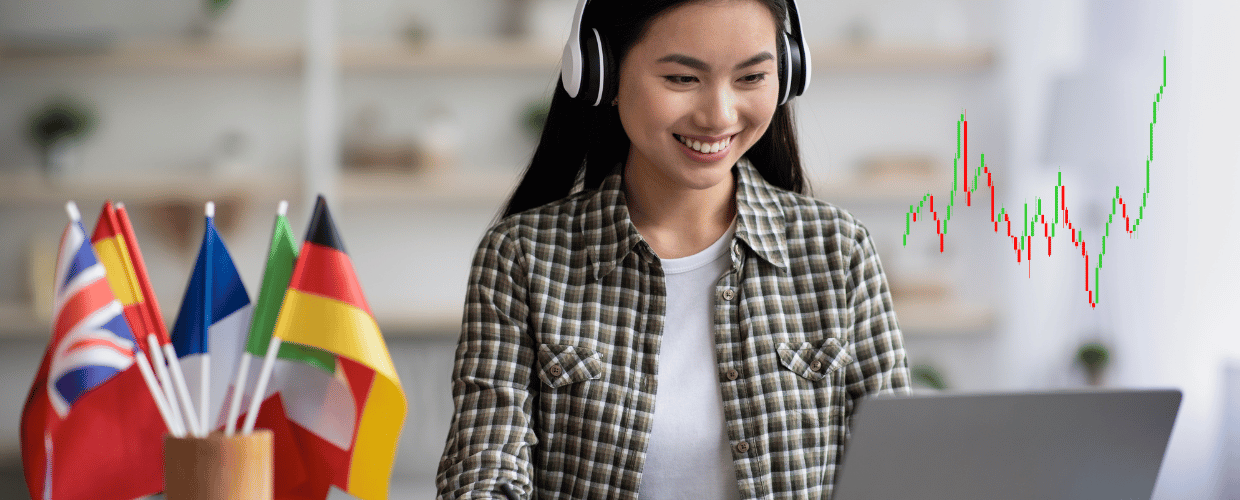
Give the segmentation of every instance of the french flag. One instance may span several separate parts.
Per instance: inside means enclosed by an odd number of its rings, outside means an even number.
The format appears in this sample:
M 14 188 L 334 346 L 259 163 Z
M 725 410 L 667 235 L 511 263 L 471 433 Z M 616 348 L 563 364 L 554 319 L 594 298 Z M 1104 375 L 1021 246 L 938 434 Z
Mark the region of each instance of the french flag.
M 194 412 L 199 419 L 195 426 L 204 434 L 223 427 L 228 414 L 224 402 L 230 379 L 243 352 L 252 313 L 251 302 L 234 263 L 214 224 L 214 203 L 208 203 L 203 241 L 171 335 L 171 339 L 181 365 L 192 401 L 197 405 Z M 212 384 L 212 376 L 220 379 L 221 383 Z
M 73 219 L 63 233 L 55 274 L 52 337 L 22 412 L 21 433 L 23 467 L 31 498 L 42 500 L 112 499 L 125 500 L 156 493 L 162 489 L 162 436 L 167 429 L 134 360 L 140 351 L 108 280 L 105 268 L 99 261 L 88 239 L 75 205 L 69 205 Z

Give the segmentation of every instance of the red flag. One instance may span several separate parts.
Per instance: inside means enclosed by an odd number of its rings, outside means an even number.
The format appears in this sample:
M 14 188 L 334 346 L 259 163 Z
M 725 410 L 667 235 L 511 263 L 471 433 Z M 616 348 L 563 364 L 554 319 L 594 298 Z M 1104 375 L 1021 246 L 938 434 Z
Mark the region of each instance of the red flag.
M 162 491 L 162 436 L 167 430 L 134 360 L 142 354 L 122 311 L 122 306 L 111 291 L 105 269 L 88 243 L 80 220 L 76 216 L 62 237 L 55 278 L 54 321 L 51 339 L 23 410 L 21 426 L 21 444 L 26 481 L 32 498 L 56 500 L 128 500 Z

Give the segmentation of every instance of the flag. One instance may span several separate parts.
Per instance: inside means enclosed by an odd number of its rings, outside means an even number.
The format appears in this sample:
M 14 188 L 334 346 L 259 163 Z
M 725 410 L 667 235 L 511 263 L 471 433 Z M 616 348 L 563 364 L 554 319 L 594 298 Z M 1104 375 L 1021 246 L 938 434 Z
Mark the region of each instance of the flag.
M 153 294 L 144 288 L 138 275 L 138 265 L 134 262 L 141 263 L 141 256 L 135 240 L 123 230 L 119 215 L 112 202 L 108 200 L 103 207 L 91 238 L 91 243 L 101 263 L 106 267 L 113 293 L 124 307 L 126 319 L 136 333 L 135 337 L 137 341 L 144 342 L 146 334 L 153 333 L 166 339 L 167 333 L 162 327 L 162 320 L 158 320 L 159 326 L 155 325 L 151 312 L 159 310 Z M 145 269 L 142 265 L 142 274 L 145 275 Z
M 147 274 L 139 245 L 123 205 L 115 206 L 110 200 L 104 203 L 91 238 L 92 246 L 106 270 L 113 293 L 123 306 L 126 318 L 140 346 L 149 346 L 148 338 L 152 335 L 161 347 L 171 342 Z M 179 422 L 184 422 L 174 387 L 174 376 L 165 369 L 163 352 L 157 351 L 148 351 L 149 361 L 159 378 L 165 399 L 170 402 L 168 408 L 171 418 Z
M 331 483 L 326 479 L 331 475 L 318 451 L 325 447 L 339 455 L 350 446 L 356 418 L 355 403 L 348 384 L 340 375 L 335 355 L 315 348 L 292 343 L 282 343 L 273 371 L 256 416 L 256 425 L 274 431 L 274 495 L 276 499 L 292 498 L 323 499 L 328 495 Z M 250 381 L 257 380 L 297 257 L 297 249 L 288 220 L 282 213 L 276 217 L 266 265 L 252 316 L 246 348 L 236 382 L 239 408 L 249 408 L 254 390 Z
M 121 302 L 115 298 L 108 274 L 89 243 L 75 207 L 71 209 L 76 215 L 63 233 L 54 280 L 53 328 L 50 342 L 22 412 L 21 441 L 24 474 L 32 498 L 43 500 L 128 500 L 163 490 L 162 437 L 167 430 L 134 360 L 142 354 L 127 322 Z
M 213 376 L 226 381 L 234 372 L 243 347 L 251 315 L 250 299 L 232 259 L 213 222 L 213 205 L 209 204 L 202 244 L 171 334 L 171 339 L 200 421 L 199 426 L 208 432 L 223 425 L 227 410 L 223 405 L 227 384 L 210 382 Z
M 333 377 L 346 382 L 354 401 L 355 418 L 346 447 L 311 435 L 303 445 L 314 453 L 316 465 L 330 466 L 324 476 L 330 483 L 363 500 L 386 499 L 397 444 L 407 409 L 405 397 L 385 342 L 366 301 L 352 265 L 323 198 L 320 196 L 287 289 L 273 335 L 282 340 L 316 348 L 334 355 L 336 368 Z M 323 420 L 331 420 L 333 407 L 322 404 Z

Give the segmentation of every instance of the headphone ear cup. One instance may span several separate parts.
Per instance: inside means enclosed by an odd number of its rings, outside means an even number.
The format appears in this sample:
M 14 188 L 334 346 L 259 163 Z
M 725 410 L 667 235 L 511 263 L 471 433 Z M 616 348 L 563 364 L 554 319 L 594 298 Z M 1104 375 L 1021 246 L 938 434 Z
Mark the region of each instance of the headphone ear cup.
M 807 81 L 807 70 L 805 62 L 805 54 L 804 49 L 795 38 L 789 37 L 788 45 L 790 66 L 788 73 L 790 79 L 788 99 L 803 94 Z
M 600 52 L 602 56 L 600 84 L 600 95 L 598 103 L 595 105 L 604 106 L 609 105 L 616 96 L 618 92 L 619 78 L 618 65 L 614 59 L 606 39 L 599 36 L 598 42 L 601 48 Z
M 603 50 L 605 46 L 597 30 L 592 29 L 582 35 L 582 88 L 577 97 L 582 103 L 598 106 L 602 101 L 608 75 L 607 58 L 606 52 Z
M 780 88 L 778 103 L 781 105 L 804 92 L 807 81 L 807 70 L 805 65 L 803 49 L 796 39 L 784 32 L 779 38 L 779 44 L 780 54 L 779 58 Z
M 778 77 L 778 85 L 779 91 L 777 103 L 782 106 L 788 99 L 790 94 L 789 90 L 790 78 L 789 43 L 789 39 L 787 33 L 781 31 L 777 41 Z

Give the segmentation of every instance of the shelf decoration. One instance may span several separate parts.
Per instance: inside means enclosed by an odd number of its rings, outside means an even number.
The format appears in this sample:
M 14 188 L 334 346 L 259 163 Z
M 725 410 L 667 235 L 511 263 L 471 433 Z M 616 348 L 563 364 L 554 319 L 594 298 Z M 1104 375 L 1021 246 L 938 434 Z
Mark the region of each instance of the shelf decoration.
M 214 36 L 219 24 L 220 20 L 231 5 L 231 0 L 202 0 L 202 10 L 190 25 L 189 32 L 190 38 L 199 41 L 204 41 Z
M 46 177 L 53 178 L 72 168 L 77 161 L 78 146 L 93 130 L 97 120 L 93 105 L 88 102 L 67 96 L 58 96 L 50 99 L 40 108 L 32 114 L 28 126 L 28 135 L 33 144 L 38 150 L 41 166 Z
M 531 0 L 504 0 L 505 15 L 501 17 L 501 24 L 499 28 L 500 34 L 506 38 L 515 39 L 523 39 L 529 36 L 529 18 L 531 5 Z
M 1075 358 L 1076 363 L 1084 368 L 1086 372 L 1088 385 L 1093 386 L 1103 386 L 1105 370 L 1109 364 L 1110 358 L 1109 350 L 1106 345 L 1100 342 L 1090 342 L 1084 344 L 1078 348 Z
M 949 387 L 945 379 L 938 369 L 931 365 L 925 364 L 913 366 L 911 369 L 911 374 L 913 381 L 928 388 L 940 391 L 947 390 Z
M 523 131 L 530 137 L 536 140 L 540 137 L 549 114 L 550 106 L 550 99 L 538 99 L 527 104 L 521 115 L 521 122 Z

